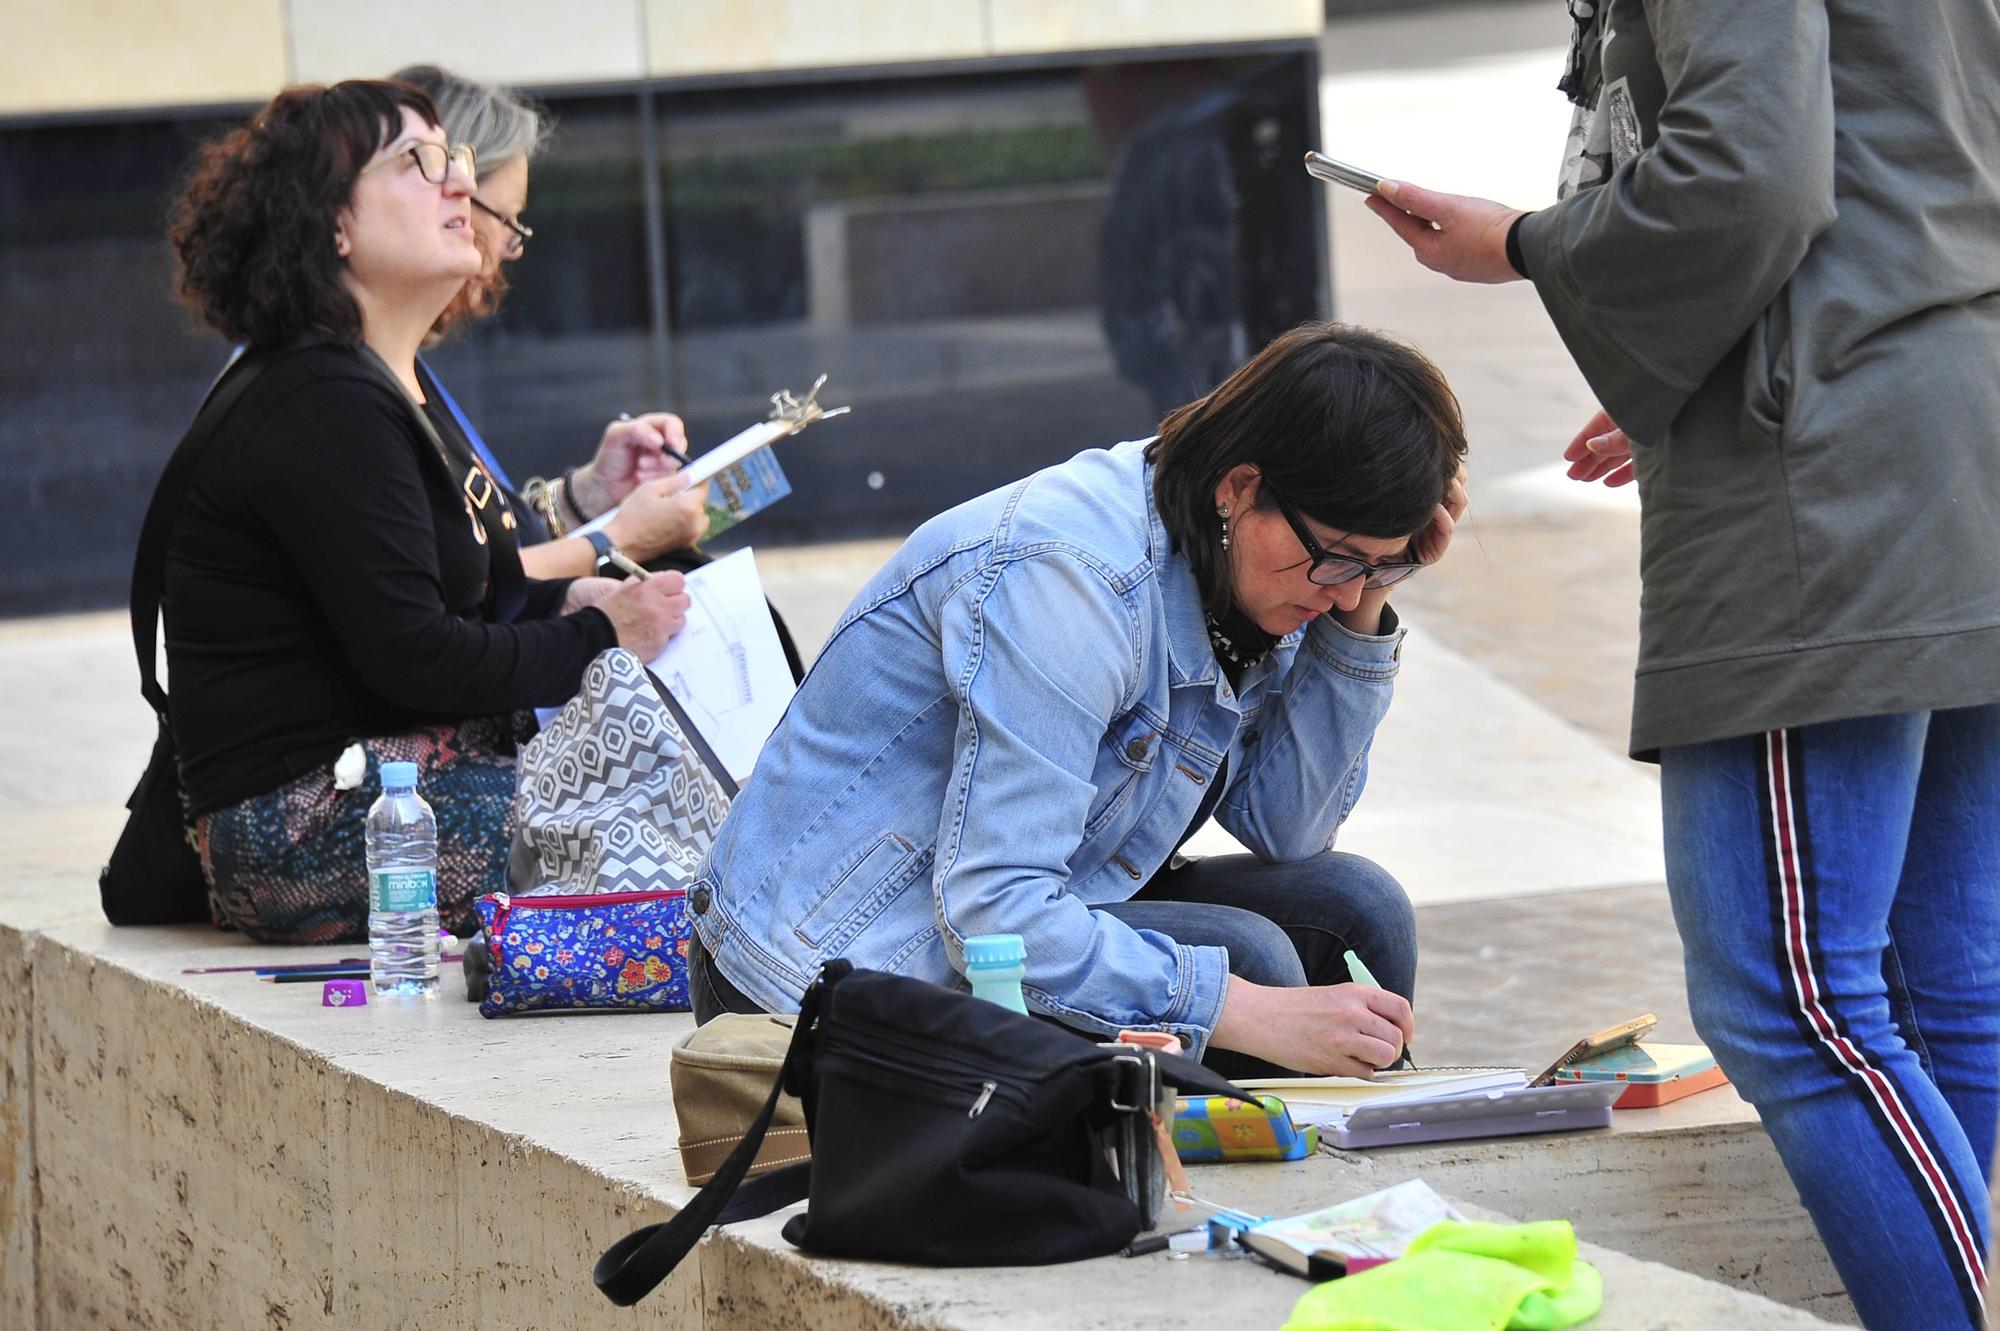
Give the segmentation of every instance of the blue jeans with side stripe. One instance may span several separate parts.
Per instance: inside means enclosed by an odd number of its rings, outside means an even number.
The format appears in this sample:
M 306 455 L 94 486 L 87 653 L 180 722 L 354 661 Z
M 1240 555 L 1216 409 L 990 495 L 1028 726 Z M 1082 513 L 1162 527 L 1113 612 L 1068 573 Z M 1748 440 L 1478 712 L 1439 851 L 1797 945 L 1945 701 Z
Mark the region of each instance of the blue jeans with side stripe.
M 1684 943 L 1690 1003 L 1697 1028 L 1744 1097 L 1756 1106 L 1866 1326 L 1878 1331 L 1979 1327 L 1989 1224 L 1987 1190 L 2000 1104 L 2000 705 L 1849 720 L 1663 750 L 1661 764 L 1669 890 Z

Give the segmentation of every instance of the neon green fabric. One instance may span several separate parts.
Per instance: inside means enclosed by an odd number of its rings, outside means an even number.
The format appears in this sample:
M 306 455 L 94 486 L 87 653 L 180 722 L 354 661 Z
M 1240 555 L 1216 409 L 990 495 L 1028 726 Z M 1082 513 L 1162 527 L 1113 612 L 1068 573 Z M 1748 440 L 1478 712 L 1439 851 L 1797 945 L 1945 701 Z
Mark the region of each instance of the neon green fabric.
M 1593 1317 L 1602 1306 L 1602 1280 L 1595 1268 L 1577 1258 L 1575 1233 L 1568 1221 L 1545 1221 L 1519 1225 L 1443 1221 L 1415 1239 L 1401 1259 L 1315 1288 L 1300 1299 L 1281 1331 L 1560 1331 Z

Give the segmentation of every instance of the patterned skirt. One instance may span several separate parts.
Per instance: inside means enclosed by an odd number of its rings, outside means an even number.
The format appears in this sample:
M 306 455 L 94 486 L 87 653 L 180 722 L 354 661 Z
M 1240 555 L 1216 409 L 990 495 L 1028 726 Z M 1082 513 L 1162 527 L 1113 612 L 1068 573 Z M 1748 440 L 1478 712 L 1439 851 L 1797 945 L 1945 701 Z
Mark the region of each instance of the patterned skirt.
M 366 940 L 368 907 L 365 861 L 365 819 L 380 790 L 380 764 L 406 760 L 419 765 L 419 791 L 437 816 L 439 841 L 438 890 L 441 923 L 463 937 L 479 927 L 473 902 L 482 893 L 505 890 L 512 838 L 517 745 L 533 732 L 531 714 L 508 717 L 481 718 L 359 741 L 366 754 L 366 773 L 358 787 L 337 789 L 334 763 L 326 764 L 274 791 L 195 819 L 198 853 L 210 890 L 210 911 L 216 923 L 263 942 L 315 944 Z

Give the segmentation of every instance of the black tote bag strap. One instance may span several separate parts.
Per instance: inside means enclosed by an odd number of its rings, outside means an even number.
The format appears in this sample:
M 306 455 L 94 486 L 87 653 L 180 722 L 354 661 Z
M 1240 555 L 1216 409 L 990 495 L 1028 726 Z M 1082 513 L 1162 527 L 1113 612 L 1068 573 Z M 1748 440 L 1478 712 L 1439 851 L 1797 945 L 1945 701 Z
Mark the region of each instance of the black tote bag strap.
M 200 409 L 165 466 L 145 515 L 136 551 L 129 606 L 134 647 L 140 674 L 142 695 L 165 725 L 167 713 L 167 696 L 157 679 L 156 660 L 159 612 L 163 593 L 167 549 L 194 473 L 221 423 L 265 365 L 266 355 L 248 350 L 229 362 L 210 385 Z
M 806 993 L 782 1067 L 765 1105 L 736 1147 L 705 1186 L 671 1220 L 637 1229 L 605 1250 L 593 1269 L 593 1282 L 615 1306 L 632 1306 L 664 1281 L 715 1223 L 755 1218 L 804 1197 L 810 1162 L 779 1170 L 749 1185 L 739 1205 L 732 1205 L 769 1128 L 788 1079 L 797 1075 L 826 987 L 848 971 L 845 962 L 830 962 Z
M 693 747 L 699 760 L 704 764 L 730 799 L 734 800 L 740 792 L 739 786 L 684 707 L 663 682 L 649 667 L 642 667 L 660 699 Z

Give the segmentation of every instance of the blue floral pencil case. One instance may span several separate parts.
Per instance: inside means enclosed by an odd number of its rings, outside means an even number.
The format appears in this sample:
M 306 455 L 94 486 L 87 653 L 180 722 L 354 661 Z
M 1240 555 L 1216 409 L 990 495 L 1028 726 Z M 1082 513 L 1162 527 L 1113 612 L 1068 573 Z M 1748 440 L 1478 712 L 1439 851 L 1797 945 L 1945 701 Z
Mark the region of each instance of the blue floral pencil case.
M 691 1008 L 686 960 L 692 931 L 683 889 L 578 895 L 484 895 L 477 900 L 486 964 L 480 1010 L 486 1018 L 532 1012 L 599 1010 L 686 1011 Z M 467 948 L 469 993 L 478 987 L 472 976 L 474 948 Z

